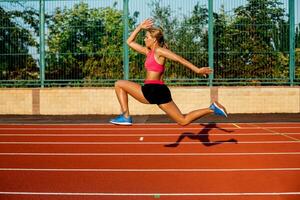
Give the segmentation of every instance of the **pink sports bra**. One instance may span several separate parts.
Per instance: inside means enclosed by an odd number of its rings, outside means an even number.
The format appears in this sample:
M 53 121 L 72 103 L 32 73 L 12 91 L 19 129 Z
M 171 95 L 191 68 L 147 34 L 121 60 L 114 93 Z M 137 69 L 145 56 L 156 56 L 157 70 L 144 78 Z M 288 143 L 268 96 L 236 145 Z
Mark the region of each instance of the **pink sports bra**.
M 145 67 L 147 71 L 153 71 L 163 73 L 165 69 L 164 65 L 162 65 L 156 62 L 155 58 L 154 57 L 154 50 L 151 50 L 147 55 L 145 63 Z

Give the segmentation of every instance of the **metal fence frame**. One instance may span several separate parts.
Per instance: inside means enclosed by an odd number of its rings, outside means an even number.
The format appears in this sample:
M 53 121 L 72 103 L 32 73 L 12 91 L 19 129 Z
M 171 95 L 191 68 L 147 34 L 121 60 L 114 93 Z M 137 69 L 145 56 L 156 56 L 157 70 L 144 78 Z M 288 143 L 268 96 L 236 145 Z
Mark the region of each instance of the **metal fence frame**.
M 40 24 L 40 28 L 39 32 L 40 36 L 40 45 L 39 43 L 40 53 L 39 57 L 40 59 L 40 80 L 0 80 L 0 85 L 5 86 L 10 86 L 23 87 L 30 86 L 41 87 L 52 86 L 51 81 L 45 79 L 45 2 L 50 0 L 29 0 L 32 1 L 39 1 Z M 295 0 L 289 0 L 289 21 L 290 23 L 289 30 L 289 79 L 285 84 L 291 86 L 295 85 L 299 85 L 299 80 L 295 80 L 295 12 Z M 123 0 L 123 21 L 124 25 L 123 40 L 123 61 L 124 79 L 129 80 L 129 50 L 126 41 L 129 35 L 129 24 L 128 20 L 129 12 L 129 0 Z M 208 42 L 208 62 L 210 67 L 214 70 L 214 48 L 213 44 L 214 38 L 213 31 L 214 33 L 213 14 L 213 0 L 208 0 L 208 11 L 209 15 L 208 20 L 208 33 L 209 37 Z M 222 81 L 218 82 L 215 82 L 214 75 L 212 74 L 206 79 L 200 79 L 193 83 L 187 83 L 187 85 L 207 85 L 211 86 L 216 85 L 222 85 Z M 90 81 L 92 85 L 112 85 L 115 79 L 109 79 L 107 80 Z M 73 86 L 82 86 L 82 80 L 76 80 Z M 74 80 L 60 80 L 62 84 L 54 83 L 58 85 L 63 85 L 68 82 L 72 82 Z M 240 79 L 238 83 L 236 80 L 231 81 L 233 86 L 239 84 L 244 80 Z M 0 2 L 12 2 L 18 0 L 0 0 Z M 228 85 L 231 83 L 229 79 L 226 79 Z M 170 81 L 171 86 L 173 81 Z M 141 81 L 140 79 L 135 81 Z

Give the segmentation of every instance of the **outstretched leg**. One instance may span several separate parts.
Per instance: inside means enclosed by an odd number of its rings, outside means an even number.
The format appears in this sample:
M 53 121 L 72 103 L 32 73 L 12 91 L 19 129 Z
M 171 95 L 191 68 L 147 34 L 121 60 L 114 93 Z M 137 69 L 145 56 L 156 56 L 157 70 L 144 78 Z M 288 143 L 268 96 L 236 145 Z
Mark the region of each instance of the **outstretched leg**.
M 141 85 L 138 84 L 130 81 L 122 80 L 120 80 L 115 83 L 115 91 L 119 102 L 121 107 L 122 112 L 126 118 L 127 117 L 129 116 L 128 98 L 128 94 L 129 94 L 137 100 L 142 103 L 149 104 L 149 103 L 145 98 L 143 94 L 141 89 Z
M 183 115 L 177 106 L 172 100 L 171 102 L 163 104 L 160 104 L 159 107 L 174 120 L 179 124 L 183 126 L 187 125 L 193 121 L 204 116 L 209 114 L 214 113 L 214 111 L 208 108 L 200 109 L 193 111 L 185 115 Z

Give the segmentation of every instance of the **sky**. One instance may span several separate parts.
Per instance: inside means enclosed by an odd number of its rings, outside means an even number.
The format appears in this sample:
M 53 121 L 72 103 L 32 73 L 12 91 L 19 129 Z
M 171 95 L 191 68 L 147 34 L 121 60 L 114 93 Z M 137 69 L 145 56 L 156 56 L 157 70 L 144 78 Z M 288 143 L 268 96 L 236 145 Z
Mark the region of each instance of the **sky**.
M 75 4 L 81 2 L 87 2 L 91 8 L 104 7 L 113 6 L 116 1 L 117 3 L 117 9 L 122 10 L 123 6 L 123 0 L 46 0 L 46 12 L 53 13 L 56 7 L 64 7 L 71 8 Z M 177 15 L 182 16 L 183 14 L 188 15 L 192 10 L 194 6 L 198 2 L 202 5 L 207 6 L 207 0 L 161 0 L 161 6 L 170 6 L 171 8 Z M 130 13 L 133 14 L 134 11 L 140 11 L 140 16 L 138 20 L 140 21 L 146 18 L 151 17 L 151 12 L 149 4 L 153 0 L 129 0 Z M 229 14 L 232 13 L 233 9 L 241 5 L 245 4 L 248 0 L 213 0 L 214 6 L 214 12 L 220 11 L 220 6 L 224 5 L 226 10 Z M 35 0 L 19 0 L 25 7 L 33 7 L 37 10 L 39 7 L 39 1 Z M 22 9 L 20 5 L 6 3 L 5 0 L 0 0 L 0 5 L 8 9 Z M 300 13 L 296 12 L 300 10 L 300 0 L 295 0 L 296 23 L 300 23 Z M 283 7 L 288 11 L 288 0 L 279 0 L 284 3 Z

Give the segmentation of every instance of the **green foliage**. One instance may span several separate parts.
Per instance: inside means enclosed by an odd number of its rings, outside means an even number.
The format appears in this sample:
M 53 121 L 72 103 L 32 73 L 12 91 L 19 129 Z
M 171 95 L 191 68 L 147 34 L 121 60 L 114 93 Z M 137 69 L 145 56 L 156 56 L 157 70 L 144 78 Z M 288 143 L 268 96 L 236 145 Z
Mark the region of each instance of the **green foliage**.
M 29 27 L 33 28 L 37 26 L 36 21 L 37 13 L 33 10 L 28 10 L 24 12 L 7 11 L 0 6 L 0 71 L 0 79 L 4 80 L 17 79 L 36 79 L 38 76 L 38 69 L 35 61 L 29 53 L 29 48 L 38 46 L 31 33 L 29 29 L 24 27 L 25 23 L 29 25 Z M 23 20 L 23 24 L 17 23 L 18 19 Z
M 123 30 L 122 11 L 116 8 L 116 2 L 113 7 L 97 8 L 89 8 L 88 4 L 83 1 L 70 8 L 57 7 L 52 16 L 46 15 L 47 28 L 46 43 L 46 80 L 64 80 L 68 83 L 78 79 L 78 84 L 92 84 L 100 80 L 123 79 Z M 217 81 L 226 79 L 229 85 L 229 79 L 236 80 L 250 80 L 258 84 L 263 79 L 271 81 L 277 79 L 287 80 L 289 76 L 289 22 L 280 0 L 247 0 L 245 4 L 234 9 L 234 14 L 226 12 L 224 6 L 214 13 L 214 76 Z M 39 23 L 39 15 L 37 11 L 31 8 L 20 10 L 8 11 L 0 6 L 0 79 L 4 80 L 19 79 L 38 79 L 38 71 L 37 62 L 29 52 L 31 48 L 38 49 Z M 194 6 L 191 12 L 180 15 L 169 6 L 161 6 L 162 0 L 152 0 L 148 5 L 156 24 L 164 29 L 165 39 L 170 49 L 198 66 L 208 66 L 208 12 L 207 7 L 198 3 Z M 170 80 L 189 79 L 200 80 L 198 76 L 178 63 L 167 61 L 165 78 Z M 129 54 L 130 64 L 130 79 L 144 79 L 144 63 L 145 57 L 131 50 Z M 296 50 L 296 78 L 300 79 L 300 41 L 299 24 L 296 28 L 295 34 Z M 136 12 L 129 18 L 129 27 L 131 33 L 137 25 L 137 18 L 140 13 Z M 144 32 L 138 35 L 137 41 L 142 45 Z
M 300 48 L 296 48 L 295 55 L 295 59 L 296 67 L 295 72 L 296 70 L 295 75 L 296 79 L 300 80 Z
M 268 79 L 277 78 L 288 79 L 288 65 L 286 52 L 288 51 L 288 23 L 284 19 L 285 10 L 281 8 L 281 3 L 277 0 L 249 0 L 246 4 L 235 9 L 235 16 L 229 16 L 224 10 L 223 5 L 218 13 L 213 13 L 214 17 L 214 74 L 216 79 Z M 171 50 L 179 54 L 198 66 L 207 66 L 208 54 L 208 34 L 207 30 L 208 20 L 208 12 L 207 8 L 196 4 L 190 16 L 183 16 L 182 21 L 172 16 L 173 12 L 169 6 L 165 7 L 161 6 L 159 0 L 155 0 L 150 5 L 153 7 L 152 16 L 165 31 L 167 40 Z M 166 65 L 171 67 L 166 74 L 166 78 L 190 78 L 194 76 L 189 70 L 185 70 L 182 66 L 177 63 L 170 63 Z
M 48 42 L 49 50 L 47 53 L 47 79 L 91 79 L 122 78 L 122 72 L 121 74 L 123 63 L 122 59 L 123 47 L 123 31 L 122 12 L 113 7 L 101 8 L 89 8 L 87 4 L 82 2 L 69 9 L 66 8 L 62 10 L 57 8 L 52 18 L 49 28 L 49 35 Z M 134 23 L 134 19 L 130 19 L 130 23 Z
M 282 51 L 287 49 L 281 44 L 283 37 L 286 45 L 286 39 L 288 38 L 287 31 L 282 31 L 287 27 L 284 21 L 284 10 L 280 7 L 281 3 L 277 0 L 263 0 L 259 1 L 253 0 L 248 0 L 248 3 L 235 9 L 235 18 L 228 20 L 229 18 L 222 11 L 217 20 L 217 30 L 220 29 L 215 35 L 217 43 L 215 43 L 215 48 L 218 52 L 218 58 L 215 59 L 216 63 L 216 69 L 217 77 L 238 78 L 252 78 L 256 79 L 263 78 L 288 78 L 287 74 L 282 72 L 287 69 L 288 63 L 284 62 L 282 58 L 287 56 Z

